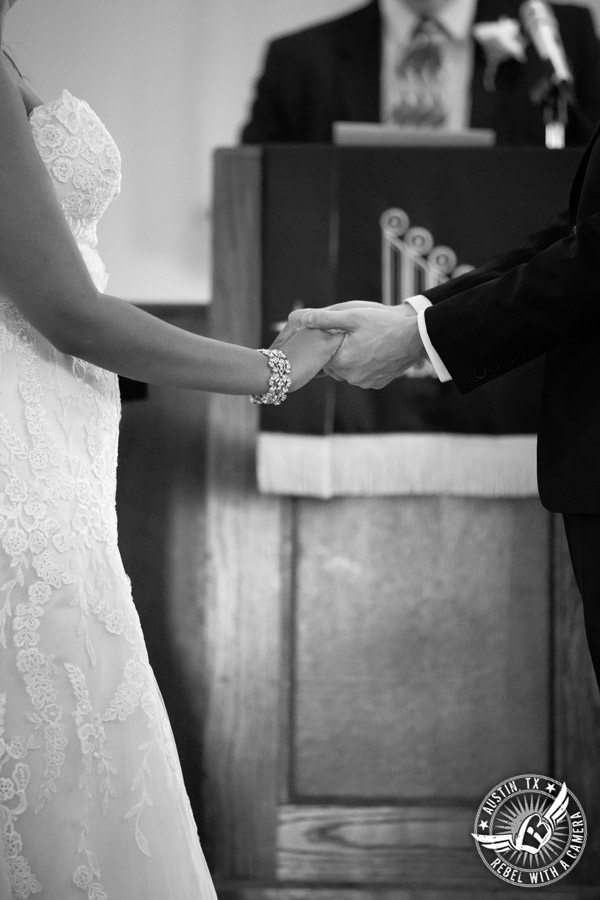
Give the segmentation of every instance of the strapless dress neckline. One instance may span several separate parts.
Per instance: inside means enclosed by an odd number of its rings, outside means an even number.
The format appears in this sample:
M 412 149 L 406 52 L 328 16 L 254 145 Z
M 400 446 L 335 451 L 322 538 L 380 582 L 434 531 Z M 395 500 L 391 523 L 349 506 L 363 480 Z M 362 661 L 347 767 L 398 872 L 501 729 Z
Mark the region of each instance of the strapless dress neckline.
M 61 93 L 58 97 L 51 100 L 45 101 L 40 100 L 36 105 L 30 108 L 27 112 L 28 119 L 31 120 L 37 113 L 42 111 L 56 102 L 66 95 L 68 97 L 72 99 L 78 99 L 66 89 L 63 89 Z

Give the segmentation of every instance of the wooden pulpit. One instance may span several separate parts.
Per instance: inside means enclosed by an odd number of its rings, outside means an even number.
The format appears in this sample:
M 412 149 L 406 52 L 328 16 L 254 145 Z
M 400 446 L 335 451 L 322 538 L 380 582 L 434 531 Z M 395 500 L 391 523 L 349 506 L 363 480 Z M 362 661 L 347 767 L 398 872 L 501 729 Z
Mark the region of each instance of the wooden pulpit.
M 207 575 L 201 654 L 203 709 L 203 839 L 221 900 L 509 900 L 516 892 L 484 868 L 471 836 L 476 810 L 487 791 L 507 777 L 530 773 L 565 779 L 588 817 L 589 842 L 581 862 L 554 889 L 539 888 L 536 897 L 597 898 L 600 881 L 600 707 L 560 521 L 542 508 L 534 492 L 519 496 L 403 492 L 319 497 L 259 492 L 255 473 L 259 412 L 244 398 L 217 396 L 210 399 L 205 560 Z M 299 147 L 268 147 L 217 151 L 214 178 L 214 285 L 211 334 L 215 337 L 256 347 L 268 345 L 270 326 L 296 304 L 321 306 L 342 299 L 379 299 L 381 207 L 405 209 L 413 223 L 456 252 L 458 264 L 476 264 L 512 245 L 565 206 L 579 151 Z M 305 425 L 314 438 L 327 437 L 319 398 L 281 420 L 286 433 Z M 263 427 L 278 430 L 274 409 Z M 479 242 L 468 244 L 466 223 Z

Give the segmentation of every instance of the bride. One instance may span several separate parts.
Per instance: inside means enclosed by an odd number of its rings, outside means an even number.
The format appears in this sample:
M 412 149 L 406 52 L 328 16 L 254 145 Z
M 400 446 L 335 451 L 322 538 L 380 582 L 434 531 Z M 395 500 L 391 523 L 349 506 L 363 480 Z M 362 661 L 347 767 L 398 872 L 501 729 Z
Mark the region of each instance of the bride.
M 106 278 L 96 247 L 96 224 L 120 186 L 120 156 L 110 134 L 87 104 L 67 92 L 47 103 L 34 96 L 4 53 L 0 55 L 0 899 L 23 900 L 38 894 L 45 900 L 209 900 L 215 896 L 198 839 L 165 709 L 149 663 L 140 626 L 118 550 L 115 495 L 119 402 L 116 374 L 151 383 L 250 396 L 257 403 L 277 403 L 316 375 L 335 352 L 343 336 L 302 329 L 285 333 L 275 350 L 258 351 L 201 337 L 176 328 L 103 291 Z M 0 0 L 0 41 L 6 12 L 16 0 Z

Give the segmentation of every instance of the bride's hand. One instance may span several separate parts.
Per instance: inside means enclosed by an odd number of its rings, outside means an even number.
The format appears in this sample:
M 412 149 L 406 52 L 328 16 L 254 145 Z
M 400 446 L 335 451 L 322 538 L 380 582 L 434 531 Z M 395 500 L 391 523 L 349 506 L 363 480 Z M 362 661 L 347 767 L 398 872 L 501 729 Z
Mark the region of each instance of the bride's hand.
M 290 391 L 294 391 L 302 387 L 317 375 L 336 353 L 344 338 L 345 334 L 340 332 L 334 333 L 300 327 L 284 329 L 272 344 L 271 349 L 278 349 L 285 353 L 291 365 L 291 376 L 292 382 Z

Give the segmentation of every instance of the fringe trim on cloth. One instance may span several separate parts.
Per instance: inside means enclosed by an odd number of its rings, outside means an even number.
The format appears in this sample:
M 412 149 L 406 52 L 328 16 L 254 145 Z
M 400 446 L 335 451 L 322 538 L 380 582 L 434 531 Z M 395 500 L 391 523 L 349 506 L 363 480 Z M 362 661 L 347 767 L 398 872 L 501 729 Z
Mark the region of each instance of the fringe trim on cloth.
M 538 495 L 536 473 L 536 438 L 532 435 L 502 436 L 458 435 L 438 433 L 396 433 L 392 434 L 311 436 L 263 432 L 258 435 L 257 456 L 258 487 L 261 492 L 305 497 L 330 498 L 338 496 L 385 495 L 446 495 L 488 497 L 529 497 Z

